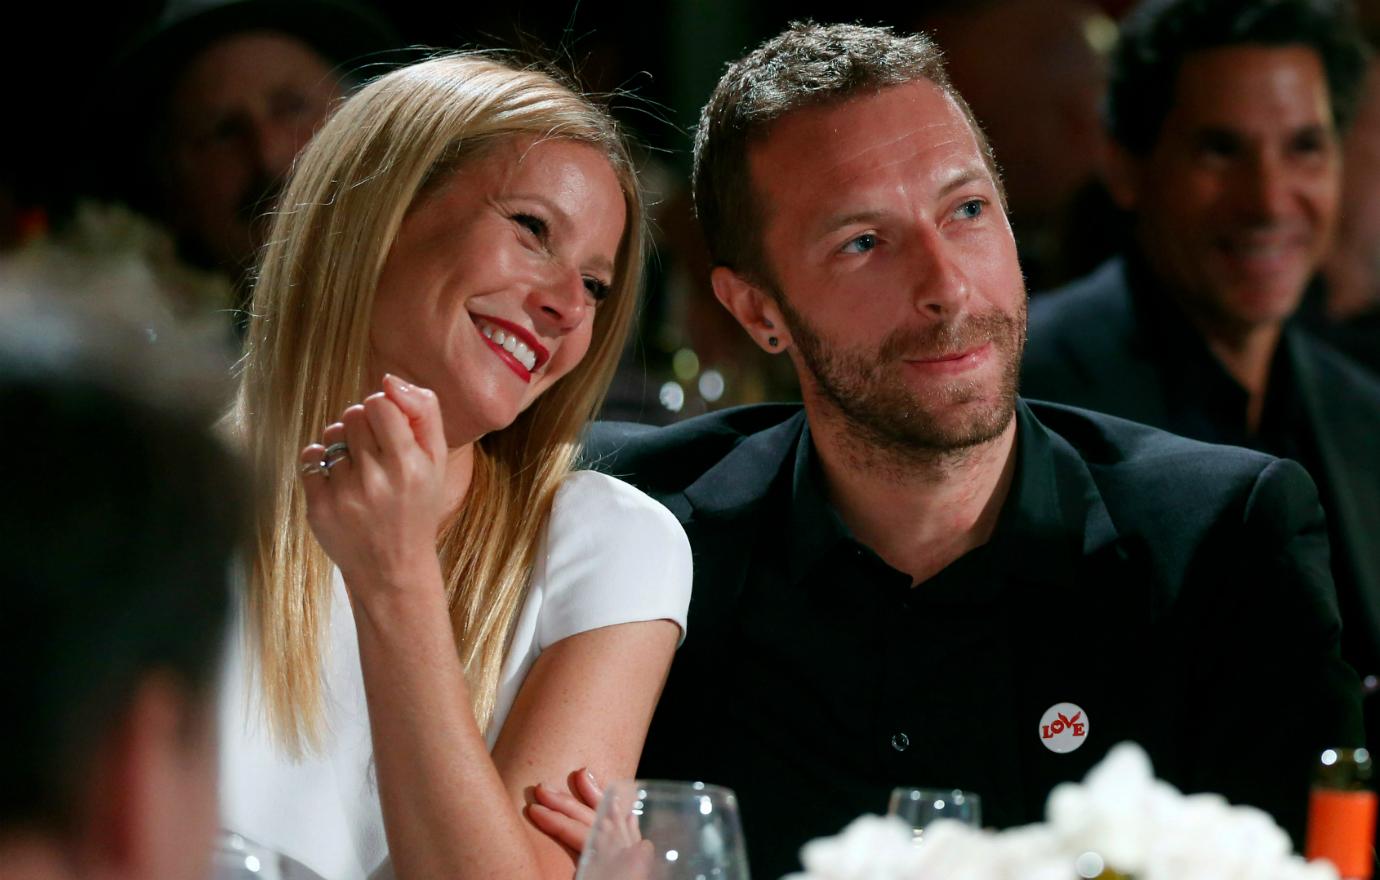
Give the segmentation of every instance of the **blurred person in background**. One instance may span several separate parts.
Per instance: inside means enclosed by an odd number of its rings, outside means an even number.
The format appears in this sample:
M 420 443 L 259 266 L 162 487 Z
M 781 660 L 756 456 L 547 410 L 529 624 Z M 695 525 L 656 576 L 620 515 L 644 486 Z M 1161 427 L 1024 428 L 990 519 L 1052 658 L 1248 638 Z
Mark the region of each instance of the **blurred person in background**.
M 205 880 L 217 822 L 216 677 L 229 605 L 229 574 L 245 522 L 243 470 L 210 428 L 221 402 L 224 367 L 156 321 L 132 323 L 147 291 L 114 290 L 117 281 L 94 274 L 80 280 L 85 289 L 6 266 L 0 269 L 0 405 L 6 413 L 0 456 L 7 463 L 0 526 L 0 701 L 0 876 L 8 880 Z
M 1361 100 L 1343 143 L 1343 178 L 1340 216 L 1335 247 L 1323 266 L 1323 280 L 1318 295 L 1305 301 L 1308 328 L 1380 376 L 1380 58 L 1372 54 Z M 1380 20 L 1375 21 L 1372 28 L 1371 46 L 1380 35 Z M 1380 19 L 1380 3 L 1374 5 L 1373 17 Z
M 197 267 L 216 269 L 247 295 L 247 276 L 262 245 L 279 188 L 294 159 L 351 85 L 353 71 L 396 43 L 391 28 L 375 9 L 353 0 L 172 0 L 117 61 L 111 123 L 127 134 L 125 149 L 115 149 L 102 166 L 98 188 L 166 224 L 177 239 L 181 256 Z
M 971 107 L 998 157 L 1022 267 L 1029 288 L 1039 291 L 1074 279 L 1098 264 L 1115 250 L 1115 211 L 1102 183 L 1103 133 L 1100 111 L 1107 84 L 1107 56 L 1116 37 L 1116 24 L 1090 0 L 961 0 L 930 5 L 912 19 L 919 29 L 932 35 L 944 51 L 952 82 Z
M 1317 340 L 1293 319 L 1303 296 L 1333 245 L 1341 203 L 1341 136 L 1355 112 L 1366 57 L 1347 3 L 1330 0 L 1153 0 L 1127 18 L 1115 58 L 1109 101 L 1112 191 L 1131 218 L 1133 238 L 1125 253 L 1074 285 L 1033 300 L 1021 393 L 1114 414 L 1200 440 L 1249 447 L 1301 462 L 1317 483 L 1328 518 L 1334 577 L 1344 623 L 1343 654 L 1373 690 L 1380 671 L 1380 471 L 1380 383 L 1350 360 Z M 1380 700 L 1367 700 L 1371 747 L 1380 746 Z

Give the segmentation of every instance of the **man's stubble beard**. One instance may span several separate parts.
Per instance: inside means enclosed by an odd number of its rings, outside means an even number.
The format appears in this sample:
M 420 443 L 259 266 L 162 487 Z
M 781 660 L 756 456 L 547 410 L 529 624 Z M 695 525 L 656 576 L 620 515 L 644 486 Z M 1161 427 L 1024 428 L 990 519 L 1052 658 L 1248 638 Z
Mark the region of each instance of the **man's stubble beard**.
M 775 294 L 799 356 L 810 375 L 801 382 L 812 386 L 842 420 L 851 444 L 876 466 L 888 462 L 931 465 L 963 460 L 969 452 L 998 438 L 1013 421 L 1026 331 L 1026 299 L 1022 290 L 1017 313 L 1010 315 L 995 311 L 938 324 L 923 330 L 897 329 L 873 349 L 841 349 L 831 346 L 820 332 L 793 309 L 780 289 Z M 970 405 L 988 395 L 975 378 L 944 381 L 942 399 L 914 394 L 894 371 L 902 369 L 901 357 L 967 350 L 990 341 L 1001 368 L 997 384 L 989 403 Z

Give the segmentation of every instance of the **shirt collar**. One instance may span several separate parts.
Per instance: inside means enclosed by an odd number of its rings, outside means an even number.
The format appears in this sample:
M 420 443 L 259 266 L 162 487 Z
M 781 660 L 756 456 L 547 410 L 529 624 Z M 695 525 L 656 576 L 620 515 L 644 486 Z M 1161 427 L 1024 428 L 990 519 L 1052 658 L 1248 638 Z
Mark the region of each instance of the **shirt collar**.
M 1055 454 L 1047 429 L 1040 425 L 1023 401 L 1016 402 L 1015 468 L 1010 489 L 988 545 L 1002 569 L 1031 580 L 1032 571 L 1062 576 L 1083 551 L 1082 519 L 1087 512 L 1078 506 L 1086 504 L 1085 490 L 1061 489 L 1051 460 Z M 799 583 L 811 574 L 840 544 L 857 542 L 828 499 L 821 466 L 807 424 L 802 432 L 794 458 L 788 525 L 788 573 L 791 583 Z
M 807 421 L 800 435 L 792 465 L 791 498 L 788 521 L 788 573 L 791 584 L 802 582 L 840 543 L 854 541 L 852 534 L 829 501 L 824 486 L 822 470 Z

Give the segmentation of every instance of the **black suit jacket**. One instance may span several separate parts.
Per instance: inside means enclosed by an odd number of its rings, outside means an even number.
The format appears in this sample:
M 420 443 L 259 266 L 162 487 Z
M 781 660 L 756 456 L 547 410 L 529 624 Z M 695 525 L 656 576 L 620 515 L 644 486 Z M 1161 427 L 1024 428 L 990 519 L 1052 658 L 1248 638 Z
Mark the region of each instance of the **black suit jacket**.
M 1362 676 L 1380 675 L 1380 383 L 1346 358 L 1296 326 L 1288 326 L 1282 341 L 1316 446 L 1321 473 L 1313 474 L 1324 490 L 1337 541 L 1331 550 L 1349 570 L 1357 595 L 1344 597 L 1347 655 Z M 1114 259 L 1077 283 L 1033 299 L 1021 390 L 1025 396 L 1064 403 L 1111 414 L 1161 428 L 1170 428 L 1169 406 L 1153 340 L 1148 339 L 1134 307 L 1124 259 Z
M 1012 585 L 985 651 L 992 678 L 977 692 L 953 696 L 970 735 L 946 760 L 959 780 L 983 796 L 986 822 L 1003 827 L 1042 819 L 1046 794 L 1059 781 L 1079 779 L 1114 743 L 1133 739 L 1148 748 L 1159 775 L 1189 790 L 1209 790 L 1268 809 L 1297 837 L 1303 826 L 1308 778 L 1317 753 L 1327 745 L 1360 743 L 1356 675 L 1338 658 L 1338 615 L 1328 567 L 1325 529 L 1313 484 L 1299 466 L 1254 452 L 1197 443 L 1121 420 L 1063 407 L 1019 404 L 1017 483 L 1040 489 L 1005 570 Z M 805 417 L 797 405 L 738 408 L 660 429 L 614 424 L 595 425 L 586 450 L 591 465 L 635 483 L 667 506 L 687 529 L 696 571 L 686 640 L 676 658 L 649 734 L 640 773 L 644 777 L 699 779 L 738 789 L 755 873 L 768 877 L 790 868 L 799 844 L 883 804 L 888 787 L 925 780 L 877 778 L 875 795 L 839 804 L 826 767 L 782 761 L 754 706 L 732 702 L 734 613 L 755 555 L 778 550 L 762 543 L 763 523 L 779 522 L 790 494 L 777 492 L 802 432 Z M 1085 707 L 1096 732 L 1082 749 L 1062 756 L 1051 753 L 1038 741 L 1035 720 L 1052 704 L 1072 700 Z M 946 685 L 940 676 L 916 684 L 918 701 Z M 800 704 L 798 724 L 811 724 L 811 706 Z M 780 730 L 780 750 L 788 749 L 792 730 Z

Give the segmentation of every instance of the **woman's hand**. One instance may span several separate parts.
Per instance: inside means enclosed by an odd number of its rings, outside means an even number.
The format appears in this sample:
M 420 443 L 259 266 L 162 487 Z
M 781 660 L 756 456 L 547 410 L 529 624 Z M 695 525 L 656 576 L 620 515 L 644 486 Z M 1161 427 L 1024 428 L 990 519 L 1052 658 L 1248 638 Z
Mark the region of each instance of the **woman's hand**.
M 574 853 L 582 852 L 595 825 L 596 810 L 604 791 L 588 768 L 571 774 L 569 781 L 570 794 L 539 784 L 533 790 L 534 803 L 528 806 L 528 815 L 533 824 Z M 609 815 L 601 822 L 595 837 L 596 854 L 594 875 L 611 880 L 646 880 L 650 878 L 654 850 L 650 843 L 642 839 L 635 815 L 629 812 L 625 815 Z M 611 813 L 620 814 L 616 802 Z
M 418 572 L 436 567 L 436 536 L 447 507 L 445 495 L 446 446 L 436 394 L 389 375 L 384 377 L 383 390 L 346 409 L 339 420 L 325 429 L 321 442 L 304 447 L 300 457 L 308 509 L 308 520 L 317 539 L 341 571 L 352 593 L 362 584 L 402 585 L 414 582 Z M 328 467 L 322 467 L 328 448 L 344 442 L 348 450 L 342 454 L 332 449 Z
M 540 783 L 533 788 L 533 801 L 528 807 L 528 818 L 537 828 L 574 853 L 582 851 L 594 822 L 595 812 L 604 791 L 588 768 L 571 773 L 568 781 L 570 792 L 564 792 Z

